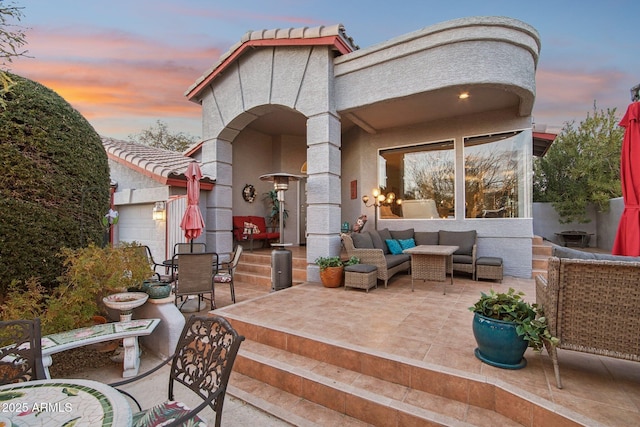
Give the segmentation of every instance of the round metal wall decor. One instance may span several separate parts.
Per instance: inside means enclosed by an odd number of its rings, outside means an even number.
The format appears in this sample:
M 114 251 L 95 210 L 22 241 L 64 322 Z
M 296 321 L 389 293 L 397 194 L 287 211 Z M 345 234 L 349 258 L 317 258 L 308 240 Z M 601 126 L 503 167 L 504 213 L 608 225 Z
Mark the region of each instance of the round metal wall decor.
M 250 184 L 246 184 L 243 189 L 242 193 L 243 195 L 243 199 L 248 202 L 251 203 L 255 200 L 256 194 L 256 192 L 254 186 Z

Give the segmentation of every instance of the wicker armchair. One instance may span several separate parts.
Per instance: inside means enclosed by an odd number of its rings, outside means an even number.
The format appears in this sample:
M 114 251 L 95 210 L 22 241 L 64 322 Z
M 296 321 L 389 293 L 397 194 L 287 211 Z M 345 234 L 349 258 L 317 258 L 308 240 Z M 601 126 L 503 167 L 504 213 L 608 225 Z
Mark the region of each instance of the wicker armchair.
M 349 234 L 342 234 L 341 236 L 344 247 L 349 257 L 355 256 L 359 259 L 361 264 L 373 265 L 377 267 L 377 279 L 384 281 L 385 288 L 387 287 L 388 281 L 395 274 L 402 271 L 409 271 L 411 266 L 410 259 L 407 255 L 402 255 L 402 259 L 398 264 L 394 260 L 400 260 L 397 255 L 389 255 L 385 256 L 382 249 L 355 248 L 353 240 Z
M 558 388 L 562 388 L 557 352 L 557 348 L 565 349 L 636 361 L 640 361 L 640 343 L 637 326 L 640 321 L 640 262 L 576 259 L 552 257 L 549 259 L 548 280 L 541 276 L 536 276 L 536 301 L 541 305 L 548 320 L 550 333 L 559 339 L 557 347 L 546 345 L 547 351 L 552 359 Z

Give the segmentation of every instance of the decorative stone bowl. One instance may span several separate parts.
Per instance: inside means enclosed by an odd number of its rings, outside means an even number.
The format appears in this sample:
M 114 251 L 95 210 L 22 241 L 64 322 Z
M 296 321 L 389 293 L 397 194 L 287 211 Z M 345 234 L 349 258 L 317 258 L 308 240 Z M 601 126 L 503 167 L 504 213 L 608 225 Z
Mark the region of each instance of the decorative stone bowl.
M 168 297 L 171 293 L 171 285 L 168 283 L 156 282 L 158 283 L 153 283 L 146 287 L 146 292 L 149 296 L 149 298 L 154 299 L 162 299 Z
M 120 322 L 130 321 L 132 317 L 132 311 L 133 309 L 143 305 L 149 297 L 148 293 L 140 292 L 124 292 L 110 295 L 103 298 L 103 302 L 108 308 L 118 310 L 120 311 Z

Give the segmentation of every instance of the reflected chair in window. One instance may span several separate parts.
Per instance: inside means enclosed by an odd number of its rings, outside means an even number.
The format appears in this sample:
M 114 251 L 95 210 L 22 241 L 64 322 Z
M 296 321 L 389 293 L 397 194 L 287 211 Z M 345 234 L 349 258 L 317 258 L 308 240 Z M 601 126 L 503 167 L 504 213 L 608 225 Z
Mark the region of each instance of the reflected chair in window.
M 173 255 L 177 254 L 186 253 L 202 253 L 206 252 L 206 243 L 195 243 L 189 242 L 191 243 L 175 243 L 173 251 Z
M 45 373 L 42 362 L 41 335 L 40 320 L 37 318 L 33 320 L 17 320 L 0 322 L 0 385 L 42 379 L 46 379 Z
M 243 247 L 238 244 L 232 258 L 229 262 L 218 264 L 218 270 L 214 276 L 214 287 L 216 283 L 228 283 L 230 287 L 231 297 L 232 301 L 235 305 L 234 275 L 236 269 L 238 265 L 240 257 L 243 251 Z
M 237 333 L 225 318 L 217 316 L 196 317 L 192 315 L 187 321 L 177 344 L 175 354 L 154 368 L 136 377 L 110 384 L 113 387 L 120 387 L 146 377 L 171 362 L 169 377 L 168 400 L 149 409 L 134 414 L 133 425 L 188 425 L 195 425 L 202 420 L 196 415 L 208 405 L 216 414 L 215 426 L 220 426 L 224 401 L 230 376 L 240 345 L 245 338 Z M 176 382 L 180 389 L 187 388 L 204 400 L 191 410 L 175 400 Z M 140 409 L 138 401 L 125 390 L 118 390 L 133 399 Z
M 178 267 L 173 269 L 173 277 L 175 285 L 174 291 L 176 298 L 176 305 L 178 305 L 178 299 L 183 300 L 179 307 L 180 309 L 188 299 L 184 297 L 198 295 L 198 312 L 200 309 L 200 302 L 206 299 L 210 300 L 212 311 L 215 307 L 215 297 L 214 292 L 213 277 L 217 269 L 218 261 L 218 254 L 211 252 L 206 252 L 202 253 L 189 253 L 175 254 L 172 259 L 172 265 Z M 210 298 L 206 298 L 204 294 L 210 294 Z

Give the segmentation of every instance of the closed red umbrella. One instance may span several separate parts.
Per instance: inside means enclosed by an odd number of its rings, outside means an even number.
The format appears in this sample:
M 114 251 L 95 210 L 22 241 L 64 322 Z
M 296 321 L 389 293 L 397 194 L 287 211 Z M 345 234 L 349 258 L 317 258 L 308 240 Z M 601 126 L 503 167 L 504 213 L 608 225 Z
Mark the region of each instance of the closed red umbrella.
M 180 226 L 184 231 L 186 239 L 191 241 L 200 236 L 205 224 L 199 207 L 200 185 L 200 180 L 202 177 L 202 173 L 197 162 L 192 162 L 189 165 L 185 174 L 187 178 L 187 207 L 182 219 Z
M 622 214 L 612 252 L 616 255 L 640 256 L 640 126 L 639 122 L 640 116 L 640 102 L 633 102 L 628 108 L 619 125 L 625 128 L 625 132 L 621 154 L 621 164 L 620 168 L 621 182 L 624 204 L 624 210 Z

